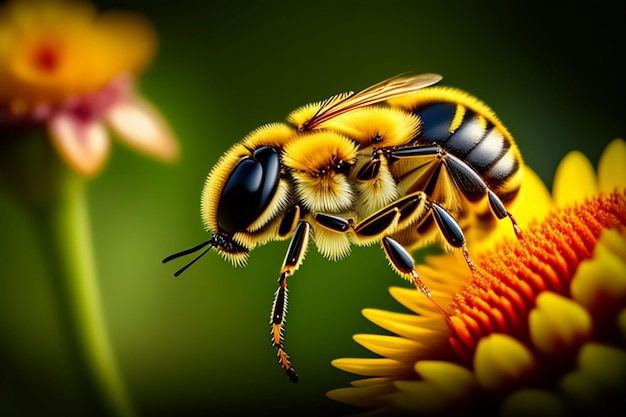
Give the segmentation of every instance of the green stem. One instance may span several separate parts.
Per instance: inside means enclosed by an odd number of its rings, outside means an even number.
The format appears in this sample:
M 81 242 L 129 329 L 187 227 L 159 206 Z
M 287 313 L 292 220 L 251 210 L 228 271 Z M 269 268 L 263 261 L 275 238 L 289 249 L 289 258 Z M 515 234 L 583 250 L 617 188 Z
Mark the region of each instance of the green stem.
M 134 416 L 134 412 L 127 396 L 111 347 L 103 314 L 91 238 L 89 216 L 86 198 L 86 185 L 84 180 L 71 172 L 67 172 L 59 189 L 56 201 L 47 210 L 38 210 L 37 223 L 48 258 L 55 296 L 59 309 L 68 348 L 79 369 L 79 381 L 86 390 L 87 402 L 97 408 L 91 412 L 101 412 L 105 415 L 124 417 Z
M 5 184 L 28 209 L 41 242 L 63 333 L 67 353 L 75 367 L 81 393 L 88 407 L 86 416 L 134 417 L 135 413 L 124 386 L 111 346 L 103 313 L 93 250 L 86 191 L 87 181 L 68 168 L 57 156 L 45 135 L 37 134 L 19 136 L 12 144 L 11 158 L 3 159 L 2 164 Z

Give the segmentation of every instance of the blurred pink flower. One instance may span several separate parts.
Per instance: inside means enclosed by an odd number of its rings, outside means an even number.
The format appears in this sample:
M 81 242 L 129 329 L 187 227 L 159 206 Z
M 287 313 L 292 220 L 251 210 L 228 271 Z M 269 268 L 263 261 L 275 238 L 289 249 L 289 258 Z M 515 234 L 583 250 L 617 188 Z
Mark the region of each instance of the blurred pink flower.
M 155 54 L 157 41 L 154 29 L 142 16 L 130 13 L 111 11 L 99 14 L 91 4 L 79 1 L 57 0 L 15 0 L 0 7 L 0 126 L 12 128 L 39 123 L 47 125 L 53 144 L 66 162 L 81 175 L 92 176 L 101 170 L 108 156 L 110 145 L 108 127 L 112 130 L 121 141 L 140 152 L 163 161 L 173 161 L 179 153 L 178 143 L 167 123 L 157 110 L 138 95 L 134 87 L 136 76 L 146 68 Z

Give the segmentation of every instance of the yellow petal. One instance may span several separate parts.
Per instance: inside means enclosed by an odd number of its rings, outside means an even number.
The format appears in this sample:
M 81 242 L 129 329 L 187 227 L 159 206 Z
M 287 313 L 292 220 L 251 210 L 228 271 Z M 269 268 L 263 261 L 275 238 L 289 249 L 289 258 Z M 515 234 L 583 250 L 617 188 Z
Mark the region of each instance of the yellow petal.
M 543 219 L 546 215 L 554 206 L 553 199 L 547 187 L 538 175 L 528 166 L 524 166 L 524 177 L 522 181 L 522 185 L 519 204 L 515 208 L 513 213 L 518 224 L 523 228 L 529 224 L 533 219 Z M 499 223 L 506 223 L 505 220 Z M 512 228 L 508 224 L 509 229 Z
M 435 317 L 442 321 L 441 316 L 441 312 L 436 310 L 433 306 L 432 302 L 423 294 L 415 288 L 391 287 L 389 289 L 390 294 L 402 305 L 419 315 Z M 436 298 L 436 297 L 433 293 L 433 297 Z
M 130 12 L 109 10 L 100 14 L 93 24 L 92 30 L 98 42 L 98 54 L 93 57 L 97 60 L 96 68 L 100 71 L 107 70 L 109 78 L 113 75 L 126 72 L 137 73 L 143 71 L 151 62 L 155 54 L 157 46 L 157 35 L 153 26 L 144 16 Z
M 429 382 L 436 386 L 448 396 L 451 398 L 461 398 L 468 395 L 477 390 L 479 386 L 472 372 L 467 368 L 457 364 L 449 362 L 441 361 L 421 360 L 415 364 L 415 370 L 424 380 Z
M 503 404 L 502 410 L 500 415 L 504 417 L 524 417 L 528 416 L 539 417 L 558 417 L 568 415 L 566 407 L 562 400 L 556 395 L 545 391 L 534 389 L 526 389 L 515 392 L 507 397 Z
M 374 378 L 369 378 L 351 381 L 351 385 L 355 387 L 365 387 L 375 385 L 392 384 L 394 379 L 390 378 L 378 377 L 372 377 Z
M 426 257 L 427 265 L 419 265 L 419 271 L 422 276 L 423 281 L 428 283 L 429 289 L 437 288 L 448 293 L 448 298 L 451 299 L 453 294 L 459 290 L 464 286 L 471 275 L 461 251 L 455 251 L 451 254 L 435 255 L 430 255 Z
M 554 206 L 551 194 L 539 176 L 529 166 L 524 166 L 524 172 L 520 192 L 514 204 L 509 210 L 522 230 L 523 233 L 532 220 L 542 220 Z M 489 238 L 477 241 L 470 236 L 466 236 L 470 253 L 473 258 L 479 258 L 482 254 L 500 244 L 503 239 L 507 238 L 512 239 L 516 239 L 514 230 L 507 217 L 498 222 L 494 231 L 489 234 Z
M 131 96 L 118 100 L 108 111 L 106 117 L 112 128 L 122 141 L 131 147 L 149 156 L 168 162 L 176 160 L 179 153 L 178 142 L 162 115 L 147 102 L 138 97 Z
M 392 403 L 407 414 L 424 415 L 438 415 L 448 411 L 454 404 L 437 386 L 421 381 L 397 381 L 395 384 L 399 391 L 389 396 Z
M 339 369 L 356 374 L 366 376 L 394 376 L 407 373 L 412 371 L 412 366 L 393 359 L 383 358 L 342 358 L 331 361 L 331 365 L 332 365 Z
M 605 192 L 611 192 L 615 190 L 621 190 L 626 188 L 626 144 L 623 139 L 615 139 L 605 149 L 600 159 L 598 166 L 598 180 L 600 191 Z
M 362 407 L 372 408 L 384 405 L 387 402 L 379 397 L 395 392 L 397 390 L 391 382 L 386 384 L 382 384 L 359 387 L 341 388 L 330 391 L 326 393 L 326 396 L 333 400 Z
M 596 409 L 595 405 L 600 403 L 601 399 L 601 395 L 597 391 L 596 387 L 591 384 L 587 375 L 580 371 L 576 371 L 568 374 L 563 377 L 560 382 L 560 388 L 567 400 L 570 406 L 574 407 L 582 413 L 585 410 L 590 411 Z
M 487 391 L 499 391 L 526 382 L 537 373 L 537 362 L 531 352 L 517 340 L 507 335 L 499 334 L 493 334 L 481 339 L 477 346 L 474 359 L 475 374 L 479 384 Z
M 363 316 L 373 323 L 400 336 L 410 339 L 417 340 L 422 340 L 427 337 L 430 341 L 436 338 L 438 339 L 443 338 L 447 340 L 449 331 L 443 319 L 432 319 L 414 315 L 369 308 L 362 311 Z
M 585 309 L 575 302 L 552 292 L 543 292 L 536 298 L 536 307 L 530 313 L 529 321 L 530 335 L 534 345 L 542 353 L 550 357 L 554 357 L 571 352 L 592 335 L 592 321 Z
M 103 125 L 95 120 L 82 120 L 68 113 L 60 113 L 51 120 L 48 126 L 53 143 L 57 150 L 65 161 L 75 170 L 80 174 L 84 176 L 92 176 L 99 172 L 103 165 L 109 153 L 109 139 L 106 131 Z
M 433 347 L 423 343 L 401 337 L 369 334 L 358 334 L 353 336 L 354 340 L 369 350 L 381 356 L 405 362 L 412 362 L 421 357 L 425 357 L 429 354 L 433 355 Z
M 626 385 L 626 352 L 622 349 L 599 344 L 588 343 L 582 348 L 578 358 L 578 366 L 577 370 L 567 375 L 561 380 L 560 388 L 570 404 L 583 415 L 602 415 L 619 401 L 623 401 L 624 389 Z
M 598 193 L 598 189 L 596 177 L 594 169 L 592 165 L 585 155 L 578 151 L 572 151 L 565 156 L 560 163 L 556 171 L 552 189 L 553 198 L 557 206 L 561 207 L 576 202 L 581 202 L 585 199 L 593 196 Z
M 603 387 L 609 389 L 619 389 L 624 387 L 626 382 L 626 350 L 606 345 L 587 343 L 581 350 L 578 361 L 580 370 L 584 372 L 589 378 Z
M 580 264 L 571 283 L 572 298 L 583 306 L 595 316 L 605 314 L 611 310 L 624 308 L 626 304 L 626 231 L 620 233 L 615 230 L 605 230 L 599 238 L 593 253 L 593 257 Z

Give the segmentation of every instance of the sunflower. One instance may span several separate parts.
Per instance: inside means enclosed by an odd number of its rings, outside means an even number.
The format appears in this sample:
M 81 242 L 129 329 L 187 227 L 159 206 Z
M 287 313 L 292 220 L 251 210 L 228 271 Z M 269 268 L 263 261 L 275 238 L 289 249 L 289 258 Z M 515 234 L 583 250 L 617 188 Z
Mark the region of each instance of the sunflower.
M 335 389 L 326 394 L 332 399 L 370 409 L 372 415 L 455 415 L 473 412 L 494 415 L 573 415 L 589 413 L 610 413 L 623 408 L 626 383 L 626 143 L 618 138 L 606 148 L 599 162 L 597 176 L 589 160 L 578 151 L 567 154 L 557 169 L 551 198 L 546 188 L 529 169 L 523 194 L 516 212 L 524 231 L 521 240 L 507 235 L 497 239 L 494 247 L 476 246 L 472 254 L 477 268 L 471 273 L 459 253 L 429 257 L 420 272 L 440 304 L 448 306 L 446 317 L 416 289 L 392 287 L 389 293 L 411 313 L 364 309 L 362 314 L 372 322 L 394 334 L 380 335 L 356 334 L 355 341 L 381 357 L 336 359 L 331 364 L 342 370 L 367 377 L 353 382 L 351 387 Z

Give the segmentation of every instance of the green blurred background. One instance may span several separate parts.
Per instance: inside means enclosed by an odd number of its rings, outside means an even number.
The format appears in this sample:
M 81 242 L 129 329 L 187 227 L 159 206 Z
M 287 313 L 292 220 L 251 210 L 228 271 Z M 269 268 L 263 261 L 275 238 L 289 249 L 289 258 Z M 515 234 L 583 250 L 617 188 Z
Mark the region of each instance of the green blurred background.
M 183 262 L 161 265 L 162 257 L 208 239 L 199 219 L 199 198 L 205 176 L 221 154 L 252 129 L 268 122 L 281 121 L 295 107 L 344 91 L 360 89 L 402 72 L 437 72 L 444 76 L 443 84 L 465 89 L 488 103 L 512 132 L 526 160 L 549 185 L 559 160 L 570 150 L 581 149 L 595 165 L 607 142 L 626 133 L 623 67 L 617 66 L 625 51 L 618 3 L 599 2 L 551 10 L 525 2 L 357 1 L 222 3 L 182 1 L 100 1 L 100 9 L 117 8 L 140 11 L 155 24 L 161 41 L 156 61 L 140 82 L 140 91 L 161 109 L 180 138 L 182 157 L 176 165 L 168 166 L 146 159 L 115 142 L 107 168 L 90 184 L 89 195 L 98 268 L 105 312 L 114 348 L 131 394 L 143 415 L 152 417 L 230 415 L 254 412 L 276 415 L 341 415 L 355 410 L 325 398 L 325 391 L 347 385 L 354 377 L 330 366 L 333 358 L 374 356 L 351 340 L 352 333 L 381 332 L 359 314 L 363 307 L 375 307 L 403 311 L 387 294 L 389 285 L 407 285 L 390 270 L 379 247 L 356 248 L 349 258 L 336 262 L 326 261 L 312 247 L 303 266 L 289 282 L 290 308 L 286 331 L 286 347 L 302 380 L 291 385 L 278 365 L 269 338 L 269 313 L 279 271 L 288 242 L 278 242 L 253 250 L 247 268 L 234 268 L 212 252 L 177 279 L 171 275 Z M 1 243 L 0 314 L 0 408 L 7 415 L 78 415 L 81 410 L 59 330 L 42 255 L 29 221 L 13 201 L 0 194 Z

